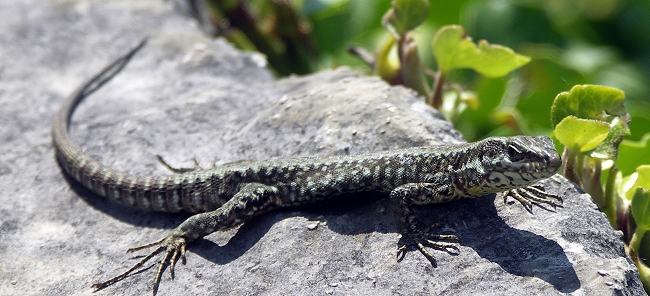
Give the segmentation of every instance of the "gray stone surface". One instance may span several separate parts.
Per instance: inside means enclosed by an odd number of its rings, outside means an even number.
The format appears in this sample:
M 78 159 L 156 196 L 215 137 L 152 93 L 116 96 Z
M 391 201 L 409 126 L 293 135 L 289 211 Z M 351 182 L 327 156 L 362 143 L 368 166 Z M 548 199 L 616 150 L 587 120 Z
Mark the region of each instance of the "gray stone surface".
M 64 98 L 86 79 L 145 35 L 152 37 L 149 44 L 116 79 L 87 100 L 73 117 L 72 134 L 75 141 L 102 161 L 117 168 L 139 174 L 169 173 L 153 158 L 158 153 L 174 164 L 187 166 L 195 155 L 206 166 L 214 159 L 219 163 L 242 159 L 347 154 L 463 140 L 453 128 L 411 91 L 344 69 L 326 71 L 308 76 L 275 80 L 267 69 L 261 55 L 238 52 L 223 41 L 207 38 L 192 21 L 174 12 L 171 4 L 157 1 L 31 1 L 0 1 L 0 210 L 0 295 L 89 295 L 91 283 L 106 279 L 129 268 L 137 255 L 123 253 L 131 247 L 157 240 L 188 216 L 143 212 L 107 202 L 66 179 L 55 162 L 50 137 L 51 120 Z M 533 216 L 518 204 L 504 204 L 499 195 L 422 207 L 417 211 L 426 223 L 440 222 L 442 230 L 460 236 L 460 255 L 435 252 L 439 265 L 435 269 L 417 252 L 409 252 L 401 263 L 395 260 L 396 242 L 400 239 L 386 197 L 369 194 L 347 195 L 328 202 L 268 213 L 233 231 L 213 234 L 189 246 L 187 266 L 179 265 L 173 282 L 165 272 L 158 295 L 479 295 L 643 295 L 637 272 L 624 252 L 619 233 L 612 230 L 590 199 L 558 175 L 544 183 L 548 190 L 564 196 L 566 205 L 554 212 L 536 208 Z M 100 295 L 148 295 L 154 271 L 152 267 L 95 294 Z

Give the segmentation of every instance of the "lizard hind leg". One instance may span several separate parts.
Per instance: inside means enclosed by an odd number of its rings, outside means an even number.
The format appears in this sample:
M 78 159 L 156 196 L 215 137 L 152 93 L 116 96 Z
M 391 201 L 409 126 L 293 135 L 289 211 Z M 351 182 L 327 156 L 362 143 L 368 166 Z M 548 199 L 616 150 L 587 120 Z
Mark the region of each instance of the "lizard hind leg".
M 172 172 L 181 174 L 184 173 L 197 171 L 206 170 L 207 169 L 201 166 L 197 158 L 198 157 L 193 157 L 192 160 L 194 164 L 194 166 L 190 167 L 177 167 L 173 166 L 166 161 L 161 155 L 156 155 L 156 159 L 165 167 Z M 211 169 L 215 167 L 215 161 L 212 161 L 210 167 L 206 168 Z
M 133 248 L 127 250 L 127 253 L 130 253 L 157 246 L 151 253 L 132 266 L 130 269 L 104 282 L 94 284 L 90 287 L 97 291 L 113 284 L 125 278 L 134 271 L 142 267 L 147 262 L 155 256 L 165 251 L 165 253 L 159 264 L 158 270 L 154 279 L 152 295 L 155 295 L 158 289 L 159 283 L 165 266 L 169 262 L 170 268 L 170 272 L 172 279 L 174 276 L 174 268 L 180 254 L 183 263 L 185 265 L 186 239 L 178 234 L 176 230 L 165 238 L 156 242 Z
M 169 264 L 172 280 L 174 276 L 174 267 L 180 255 L 183 265 L 185 261 L 186 244 L 216 231 L 230 229 L 246 221 L 253 216 L 272 207 L 280 201 L 278 188 L 258 183 L 244 183 L 236 194 L 219 208 L 213 211 L 196 214 L 188 218 L 163 239 L 156 242 L 127 250 L 127 254 L 133 252 L 149 248 L 156 247 L 152 252 L 125 272 L 104 282 L 92 285 L 95 290 L 99 290 L 111 285 L 125 278 L 130 274 L 141 267 L 154 256 L 164 252 L 163 256 L 158 265 L 158 269 L 154 279 L 152 293 L 156 294 L 165 267 Z

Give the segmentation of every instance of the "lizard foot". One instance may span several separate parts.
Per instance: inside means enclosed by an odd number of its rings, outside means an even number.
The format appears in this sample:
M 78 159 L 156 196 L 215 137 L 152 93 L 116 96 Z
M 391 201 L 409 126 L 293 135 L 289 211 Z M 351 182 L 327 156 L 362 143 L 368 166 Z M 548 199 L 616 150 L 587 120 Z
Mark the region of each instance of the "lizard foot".
M 557 207 L 562 207 L 563 199 L 559 196 L 551 193 L 547 193 L 541 185 L 536 184 L 526 187 L 518 188 L 507 191 L 504 195 L 504 203 L 506 202 L 508 196 L 512 197 L 518 201 L 531 213 L 533 208 L 532 204 L 534 203 L 538 205 L 545 204 L 552 206 L 555 211 Z
M 158 270 L 155 276 L 153 286 L 152 295 L 156 295 L 161 277 L 165 267 L 168 262 L 170 266 L 170 273 L 173 280 L 174 276 L 174 268 L 180 254 L 182 260 L 182 264 L 186 263 L 185 255 L 187 242 L 185 238 L 172 232 L 165 238 L 159 241 L 127 250 L 127 253 L 130 253 L 157 246 L 157 248 L 152 252 L 137 263 L 128 270 L 121 274 L 101 283 L 94 284 L 90 287 L 97 291 L 113 284 L 125 278 L 134 271 L 142 267 L 145 263 L 158 254 L 164 251 L 164 255 L 159 264 Z
M 432 225 L 423 231 L 409 231 L 408 233 L 404 234 L 402 238 L 403 242 L 398 249 L 397 254 L 397 260 L 400 261 L 404 258 L 405 254 L 410 246 L 416 247 L 427 259 L 431 263 L 433 267 L 437 267 L 437 263 L 434 257 L 425 247 L 428 247 L 444 251 L 453 254 L 457 254 L 461 252 L 455 244 L 458 242 L 458 237 L 454 235 L 448 235 L 432 234 L 428 232 L 436 225 Z
M 202 167 L 199 162 L 197 158 L 195 157 L 192 158 L 194 165 L 193 167 L 177 167 L 173 166 L 166 161 L 161 155 L 156 155 L 157 160 L 164 166 L 169 170 L 175 173 L 179 173 L 180 174 L 189 172 L 193 172 L 197 171 L 206 170 L 206 168 Z M 214 168 L 215 166 L 215 162 L 213 161 L 208 169 Z

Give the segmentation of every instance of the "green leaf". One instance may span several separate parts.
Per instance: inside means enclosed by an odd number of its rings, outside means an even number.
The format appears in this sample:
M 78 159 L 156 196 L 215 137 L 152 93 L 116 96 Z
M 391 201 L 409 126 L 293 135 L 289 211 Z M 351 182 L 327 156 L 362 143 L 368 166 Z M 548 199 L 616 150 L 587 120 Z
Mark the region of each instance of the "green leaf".
M 636 179 L 633 184 L 626 193 L 626 197 L 631 200 L 635 194 L 636 188 L 641 187 L 647 190 L 650 190 L 650 165 L 642 165 L 637 168 L 635 173 Z
M 631 204 L 631 210 L 638 227 L 642 225 L 646 229 L 650 229 L 650 190 L 646 189 L 642 187 L 636 187 L 633 194 Z
M 609 124 L 594 120 L 583 119 L 572 116 L 568 116 L 561 121 L 555 128 L 555 134 L 558 140 L 568 149 L 574 152 L 585 152 L 594 149 L 605 140 L 610 129 Z
M 429 11 L 429 2 L 426 0 L 392 0 L 392 6 L 382 18 L 382 24 L 396 39 L 400 39 L 405 33 L 415 28 L 423 22 L 427 18 Z
M 478 47 L 472 42 L 471 38 L 467 37 L 464 29 L 460 26 L 452 25 L 454 26 L 444 26 L 437 32 L 432 42 L 433 53 L 442 72 L 447 73 L 453 69 L 468 68 L 475 70 L 484 76 L 493 78 L 503 76 L 516 69 L 526 64 L 530 61 L 529 57 L 517 54 L 509 48 L 499 45 L 490 45 L 487 41 L 483 40 L 479 41 Z
M 553 103 L 551 110 L 551 116 L 552 124 L 555 128 L 562 120 L 568 116 L 573 116 L 578 118 L 597 121 L 608 124 L 610 127 L 609 133 L 600 146 L 589 152 L 589 156 L 602 159 L 616 159 L 618 154 L 618 149 L 622 141 L 630 136 L 630 132 L 627 124 L 629 121 L 629 116 L 626 111 L 623 104 L 625 97 L 624 93 L 620 89 L 597 85 L 576 85 L 568 92 L 563 92 L 557 95 Z
M 624 175 L 628 175 L 633 173 L 640 164 L 650 164 L 650 133 L 646 133 L 640 141 L 634 141 L 626 140 L 621 143 L 619 150 L 619 156 L 616 163 L 617 166 Z
M 642 244 L 644 237 L 650 229 L 650 165 L 641 166 L 637 169 L 638 175 L 637 183 L 644 183 L 644 185 L 637 186 L 636 183 L 629 192 L 633 192 L 631 199 L 630 208 L 636 224 L 636 229 L 630 241 L 630 254 L 639 269 L 639 273 L 644 277 L 643 282 L 646 288 L 650 287 L 650 270 L 644 262 L 644 258 L 648 258 L 647 249 Z M 640 182 L 638 181 L 644 179 Z
M 589 152 L 589 156 L 596 158 L 605 159 L 609 159 L 616 160 L 621 142 L 630 136 L 630 131 L 627 125 L 627 121 L 621 117 L 615 117 L 610 124 L 610 130 L 606 138 L 601 145 L 597 147 L 592 151 Z
M 615 88 L 597 85 L 576 85 L 568 92 L 563 92 L 557 95 L 551 109 L 551 117 L 553 128 L 566 117 L 570 115 L 585 119 L 590 119 L 611 122 L 615 116 L 618 116 L 627 118 L 628 115 L 624 107 L 623 102 L 625 98 L 623 91 Z

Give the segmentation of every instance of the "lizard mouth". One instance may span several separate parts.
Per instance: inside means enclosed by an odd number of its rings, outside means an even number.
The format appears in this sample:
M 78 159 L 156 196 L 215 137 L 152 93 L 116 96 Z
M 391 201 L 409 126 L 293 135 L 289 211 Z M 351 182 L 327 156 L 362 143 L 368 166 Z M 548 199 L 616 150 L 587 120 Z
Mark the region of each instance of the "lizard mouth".
M 548 155 L 544 157 L 545 166 L 547 167 L 547 171 L 550 172 L 555 173 L 560 168 L 562 164 L 562 160 L 560 156 L 555 149 L 549 149 L 549 153 Z
M 547 162 L 550 169 L 552 169 L 556 170 L 561 166 L 562 162 L 562 160 L 559 154 L 557 152 L 550 155 L 550 156 Z
M 561 166 L 562 162 L 561 158 L 558 153 L 550 153 L 550 154 L 537 162 L 533 162 L 525 164 L 520 168 L 520 172 L 529 174 L 539 179 L 549 177 L 555 174 Z

